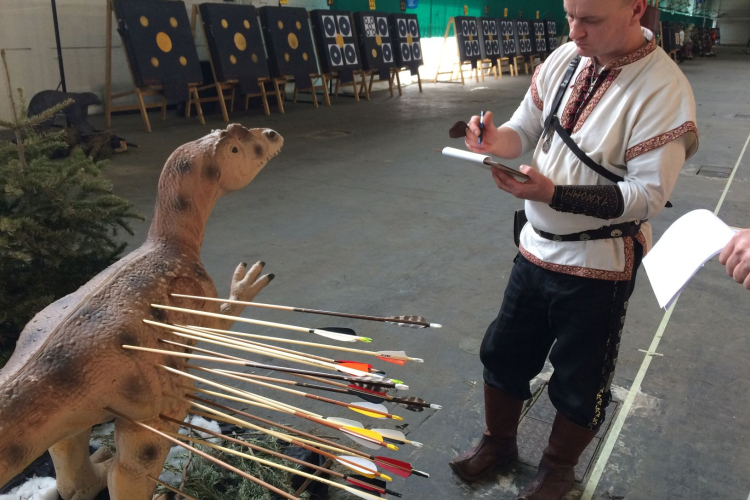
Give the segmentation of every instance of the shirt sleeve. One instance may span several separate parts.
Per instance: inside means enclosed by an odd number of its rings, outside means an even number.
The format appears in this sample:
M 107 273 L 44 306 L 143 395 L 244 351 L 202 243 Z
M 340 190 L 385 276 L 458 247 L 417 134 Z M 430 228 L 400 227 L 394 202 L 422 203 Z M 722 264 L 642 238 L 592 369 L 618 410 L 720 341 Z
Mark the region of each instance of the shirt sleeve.
M 543 131 L 543 102 L 540 96 L 544 94 L 541 88 L 544 64 L 537 66 L 530 86 L 522 102 L 509 121 L 502 125 L 513 130 L 519 135 L 522 145 L 522 150 L 521 154 L 525 154 L 535 148 L 540 138 Z
M 684 135 L 660 147 L 647 152 L 631 160 L 627 164 L 628 171 L 624 181 L 618 183 L 623 197 L 624 211 L 620 219 L 637 220 L 651 219 L 662 211 L 672 193 L 680 172 L 686 160 L 688 147 L 692 137 Z

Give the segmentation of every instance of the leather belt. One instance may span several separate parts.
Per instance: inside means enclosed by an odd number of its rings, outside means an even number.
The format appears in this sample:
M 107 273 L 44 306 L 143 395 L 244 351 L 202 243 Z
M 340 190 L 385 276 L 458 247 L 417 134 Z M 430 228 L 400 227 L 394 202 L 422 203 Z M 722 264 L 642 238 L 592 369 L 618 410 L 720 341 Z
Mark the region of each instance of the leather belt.
M 543 231 L 531 225 L 534 232 L 546 239 L 554 241 L 583 241 L 607 239 L 626 237 L 632 237 L 638 234 L 641 224 L 646 221 L 636 220 L 637 221 L 628 222 L 609 226 L 605 226 L 597 229 L 580 232 L 561 235 L 551 233 Z

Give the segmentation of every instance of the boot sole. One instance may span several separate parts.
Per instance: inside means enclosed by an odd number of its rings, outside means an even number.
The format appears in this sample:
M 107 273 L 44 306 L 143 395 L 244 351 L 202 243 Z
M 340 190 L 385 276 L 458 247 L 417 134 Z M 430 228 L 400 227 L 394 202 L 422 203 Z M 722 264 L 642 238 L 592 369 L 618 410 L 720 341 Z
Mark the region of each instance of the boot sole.
M 493 472 L 508 465 L 516 460 L 518 455 L 517 454 L 497 462 L 485 470 L 478 474 L 470 476 L 463 473 L 459 467 L 451 461 L 449 465 L 456 475 L 465 482 L 475 482 L 483 478 L 488 476 Z

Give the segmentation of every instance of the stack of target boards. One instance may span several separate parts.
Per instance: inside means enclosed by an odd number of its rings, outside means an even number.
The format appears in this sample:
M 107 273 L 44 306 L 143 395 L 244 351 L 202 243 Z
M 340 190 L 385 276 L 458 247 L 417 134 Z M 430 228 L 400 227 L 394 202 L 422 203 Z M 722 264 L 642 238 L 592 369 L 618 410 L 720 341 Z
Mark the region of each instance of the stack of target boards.
M 336 10 L 307 10 L 295 7 L 262 7 L 258 9 L 250 5 L 204 3 L 193 7 L 191 20 L 183 2 L 168 0 L 108 0 L 105 102 L 106 124 L 110 126 L 112 112 L 140 109 L 145 129 L 150 132 L 151 126 L 146 112 L 147 108 L 160 107 L 165 120 L 167 101 L 186 101 L 186 116 L 194 105 L 200 120 L 204 124 L 201 103 L 218 100 L 224 121 L 234 108 L 236 95 L 243 94 L 246 110 L 251 97 L 260 97 L 266 115 L 270 114 L 268 96 L 275 96 L 280 113 L 284 112 L 286 83 L 294 83 L 294 102 L 299 91 L 310 91 L 314 106 L 318 108 L 318 91 L 322 91 L 325 103 L 329 106 L 328 82 L 336 82 L 336 96 L 341 86 L 352 85 L 356 101 L 362 93 L 369 101 L 374 75 L 388 82 L 392 97 L 394 78 L 401 96 L 400 71 L 407 70 L 418 77 L 420 93 L 422 88 L 418 70 L 423 63 L 418 21 L 415 14 L 389 14 L 371 11 L 354 13 Z M 122 41 L 134 89 L 112 94 L 112 18 Z M 199 34 L 205 39 L 213 82 L 205 85 L 195 41 Z M 113 106 L 112 101 L 130 95 L 136 95 L 137 105 Z M 160 101 L 146 104 L 145 96 L 156 96 Z M 201 91 L 214 91 L 215 96 L 200 96 Z
M 446 40 L 450 34 L 451 25 L 454 27 L 458 51 L 458 70 L 463 81 L 463 65 L 470 64 L 477 77 L 484 74 L 477 69 L 483 62 L 488 65 L 487 70 L 494 70 L 495 76 L 502 75 L 501 67 L 508 64 L 511 75 L 518 74 L 518 63 L 524 64 L 526 73 L 558 47 L 558 43 L 556 22 L 551 20 L 518 20 L 503 18 L 456 16 L 450 20 L 446 30 Z M 434 81 L 438 82 L 438 75 L 442 74 L 439 68 Z

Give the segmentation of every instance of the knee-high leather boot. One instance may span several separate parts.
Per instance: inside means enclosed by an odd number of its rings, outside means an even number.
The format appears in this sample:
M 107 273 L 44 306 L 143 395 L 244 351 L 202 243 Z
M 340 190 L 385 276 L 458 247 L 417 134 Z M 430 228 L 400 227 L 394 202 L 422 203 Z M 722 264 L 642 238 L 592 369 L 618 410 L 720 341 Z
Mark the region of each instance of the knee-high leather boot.
M 574 469 L 581 455 L 598 431 L 579 426 L 557 413 L 547 447 L 543 453 L 543 457 L 539 465 L 538 473 L 531 483 L 524 488 L 516 500 L 559 500 L 572 488 L 575 478 Z
M 518 452 L 516 438 L 518 425 L 524 401 L 517 400 L 500 391 L 484 384 L 486 429 L 481 439 L 474 447 L 460 455 L 451 461 L 450 465 L 457 475 L 469 482 L 477 480 L 496 466 L 501 466 L 509 463 L 517 457 Z

